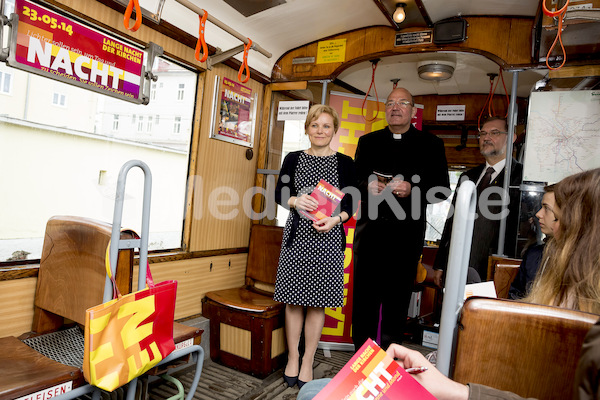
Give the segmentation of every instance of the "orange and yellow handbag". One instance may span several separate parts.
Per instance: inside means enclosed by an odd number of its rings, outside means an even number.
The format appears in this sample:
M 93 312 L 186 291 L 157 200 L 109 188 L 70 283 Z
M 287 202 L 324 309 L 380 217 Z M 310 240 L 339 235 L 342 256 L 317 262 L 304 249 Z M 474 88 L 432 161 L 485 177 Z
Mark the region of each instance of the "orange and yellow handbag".
M 123 296 L 118 289 L 111 271 L 107 249 L 106 265 L 108 275 L 113 283 L 113 300 L 86 310 L 84 366 L 84 378 L 91 384 L 107 391 L 112 391 L 144 373 L 156 365 L 174 350 L 173 328 L 177 281 L 165 281 L 154 285 L 149 266 L 147 264 L 146 288 Z

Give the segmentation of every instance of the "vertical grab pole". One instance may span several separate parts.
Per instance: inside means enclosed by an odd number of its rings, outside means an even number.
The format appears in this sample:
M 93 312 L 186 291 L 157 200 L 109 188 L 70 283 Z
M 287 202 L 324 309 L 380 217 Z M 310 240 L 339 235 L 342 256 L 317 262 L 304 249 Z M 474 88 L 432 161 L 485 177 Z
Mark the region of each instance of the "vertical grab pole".
M 514 129 L 517 121 L 516 120 L 517 109 L 516 104 L 519 71 L 514 71 L 513 76 L 508 118 L 507 122 L 508 126 L 508 131 L 506 149 L 506 159 L 504 179 L 503 184 L 502 211 L 507 210 L 510 200 L 510 193 L 509 189 L 511 178 L 512 169 L 513 139 L 515 134 Z M 508 216 L 500 220 L 499 232 L 497 250 L 498 248 L 498 255 L 505 256 L 505 236 Z
M 441 318 L 436 368 L 445 375 L 449 377 L 452 350 L 458 315 L 464 302 L 464 295 L 472 237 L 474 217 L 476 202 L 476 192 L 474 182 L 467 180 L 462 183 L 458 191 L 453 225 L 452 229 L 444 296 Z
M 138 167 L 142 169 L 145 174 L 142 216 L 142 228 L 139 249 L 139 261 L 138 290 L 144 289 L 146 282 L 146 271 L 148 248 L 149 222 L 150 210 L 150 201 L 152 185 L 152 179 L 150 169 L 144 162 L 137 160 L 130 160 L 122 166 L 118 177 L 116 193 L 111 236 L 110 259 L 110 265 L 113 276 L 115 275 L 118 257 L 118 250 L 124 248 L 133 248 L 133 246 L 123 244 L 120 237 L 121 224 L 127 174 L 131 168 Z M 103 302 L 111 301 L 113 292 L 111 281 L 108 276 L 106 278 Z

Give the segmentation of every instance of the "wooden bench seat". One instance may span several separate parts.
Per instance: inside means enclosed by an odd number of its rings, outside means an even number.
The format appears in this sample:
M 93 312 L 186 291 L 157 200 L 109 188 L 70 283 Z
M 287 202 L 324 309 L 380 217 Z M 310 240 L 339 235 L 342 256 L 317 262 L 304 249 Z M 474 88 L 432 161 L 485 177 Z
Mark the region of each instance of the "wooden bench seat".
M 2 384 L 0 384 L 0 399 L 14 399 L 34 393 L 65 383 L 71 382 L 73 387 L 81 386 L 84 382 L 83 373 L 79 368 L 68 366 L 52 360 L 42 355 L 24 343 L 19 338 L 11 337 L 0 338 L 0 373 L 2 377 Z
M 203 300 L 202 314 L 210 319 L 210 336 L 211 358 L 224 365 L 263 378 L 282 366 L 285 360 L 285 350 L 284 314 L 285 304 L 273 301 L 273 293 L 283 233 L 282 227 L 254 225 L 251 232 L 246 273 L 246 284 L 242 287 L 208 292 Z

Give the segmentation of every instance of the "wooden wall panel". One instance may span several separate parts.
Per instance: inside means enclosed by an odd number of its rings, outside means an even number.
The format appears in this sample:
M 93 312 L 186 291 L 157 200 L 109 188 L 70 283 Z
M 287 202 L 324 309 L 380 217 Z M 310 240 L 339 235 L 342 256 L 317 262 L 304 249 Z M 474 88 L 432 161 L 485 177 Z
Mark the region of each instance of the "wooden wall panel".
M 0 307 L 0 337 L 11 336 L 18 336 L 31 330 L 33 321 L 35 291 L 37 282 L 37 278 L 26 278 L 4 281 L 0 281 L 0 303 L 3 307 Z
M 191 212 L 186 218 L 192 218 L 190 237 L 190 251 L 196 251 L 243 247 L 248 246 L 251 221 L 242 203 L 244 196 L 254 187 L 260 138 L 261 114 L 264 89 L 263 85 L 252 80 L 244 84 L 258 94 L 257 115 L 255 123 L 254 154 L 251 160 L 246 159 L 247 147 L 210 138 L 209 134 L 212 110 L 212 98 L 216 75 L 237 81 L 237 72 L 225 66 L 218 65 L 203 75 L 204 83 L 199 140 L 197 152 L 196 169 L 193 177 L 194 183 Z M 227 200 L 236 201 L 234 205 L 218 205 L 219 201 Z M 217 191 L 229 192 L 230 195 L 223 193 L 217 197 Z M 250 207 L 249 202 L 245 207 Z
M 154 282 L 160 282 L 166 280 L 178 280 L 177 298 L 175 312 L 175 319 L 179 319 L 202 313 L 201 301 L 207 291 L 217 290 L 244 286 L 247 260 L 247 253 L 231 255 L 198 258 L 173 262 L 155 263 L 150 264 Z M 137 265 L 133 275 L 137 277 Z

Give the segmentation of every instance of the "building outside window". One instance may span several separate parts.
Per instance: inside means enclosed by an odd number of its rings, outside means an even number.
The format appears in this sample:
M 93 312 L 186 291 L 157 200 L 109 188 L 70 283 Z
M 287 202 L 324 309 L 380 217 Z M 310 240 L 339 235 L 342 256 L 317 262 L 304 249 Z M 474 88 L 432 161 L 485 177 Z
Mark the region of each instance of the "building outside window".
M 11 93 L 11 89 L 12 75 L 11 73 L 4 71 L 0 71 L 0 93 L 9 94 Z
M 185 84 L 179 84 L 178 89 L 177 95 L 177 99 L 178 101 L 182 101 L 184 98 L 184 96 Z
M 139 115 L 138 117 L 137 132 L 141 132 L 143 131 L 144 121 L 144 117 L 143 115 Z
M 181 117 L 179 116 L 175 116 L 174 119 L 173 133 L 178 134 L 180 133 L 181 129 Z
M 66 106 L 66 97 L 64 94 L 56 92 L 53 93 L 52 104 L 64 107 Z
M 153 124 L 153 116 L 148 116 L 147 127 L 147 132 L 152 132 Z
M 150 99 L 151 101 L 156 99 L 156 94 L 157 86 L 156 82 L 153 82 L 151 85 Z
M 119 115 L 117 114 L 115 114 L 113 118 L 112 130 L 114 131 L 118 131 L 119 127 Z

